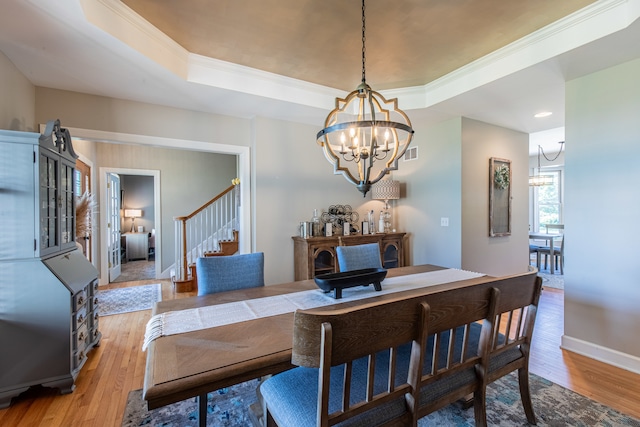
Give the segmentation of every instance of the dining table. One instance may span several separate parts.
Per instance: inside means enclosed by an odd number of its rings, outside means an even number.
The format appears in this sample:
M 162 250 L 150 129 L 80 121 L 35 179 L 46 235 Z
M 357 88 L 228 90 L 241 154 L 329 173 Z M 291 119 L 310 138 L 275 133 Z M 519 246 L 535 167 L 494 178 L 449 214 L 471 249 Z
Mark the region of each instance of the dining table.
M 294 311 L 245 320 L 168 335 L 159 336 L 145 344 L 147 354 L 143 394 L 149 410 L 194 397 L 198 398 L 199 425 L 206 425 L 206 393 L 294 368 L 291 362 Z M 233 303 L 257 301 L 270 297 L 279 296 L 291 297 L 306 291 L 322 292 L 312 279 L 158 302 L 154 306 L 151 319 L 147 328 L 159 318 L 166 316 L 188 314 L 186 323 L 190 323 L 192 310 L 222 310 Z M 448 282 L 415 286 L 411 289 L 393 293 L 375 292 L 372 286 L 360 287 L 353 292 L 367 292 L 364 299 L 353 300 L 345 299 L 332 301 L 326 308 L 344 307 L 405 297 L 421 295 L 462 286 L 470 286 L 492 280 L 489 276 L 475 273 L 469 278 Z M 433 265 L 420 265 L 389 269 L 382 286 L 384 292 L 385 281 L 394 280 L 401 282 L 425 273 L 444 273 L 440 270 L 455 270 Z
M 550 274 L 555 274 L 555 258 L 554 254 L 556 249 L 554 243 L 555 239 L 562 239 L 564 234 L 556 233 L 551 233 L 529 232 L 529 240 L 544 240 L 548 243 L 550 250 L 549 249 L 550 265 L 549 269 Z M 540 265 L 537 265 L 538 269 L 540 269 Z

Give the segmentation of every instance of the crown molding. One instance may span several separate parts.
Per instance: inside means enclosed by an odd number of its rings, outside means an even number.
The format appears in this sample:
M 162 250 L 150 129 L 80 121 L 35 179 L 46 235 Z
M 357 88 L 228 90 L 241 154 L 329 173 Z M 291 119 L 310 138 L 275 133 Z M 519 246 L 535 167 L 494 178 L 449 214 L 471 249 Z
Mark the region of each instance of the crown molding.
M 640 17 L 640 2 L 633 0 L 600 0 L 512 43 L 462 67 L 424 86 L 425 97 L 420 108 L 426 108 L 501 78 L 550 59 L 603 37 L 624 29 Z
M 82 7 L 85 17 L 88 22 L 114 37 L 146 57 L 162 66 L 181 78 L 186 79 L 188 72 L 189 52 L 122 2 L 118 0 L 78 0 Z
M 188 82 L 259 96 L 316 108 L 328 108 L 335 103 L 335 97 L 345 96 L 343 91 L 191 53 L 179 45 L 119 0 L 75 0 L 80 2 L 88 21 Z M 425 85 L 381 91 L 386 98 L 396 97 L 406 110 L 426 108 L 568 52 L 590 42 L 624 29 L 640 16 L 640 3 L 636 0 L 600 0 L 576 12 Z

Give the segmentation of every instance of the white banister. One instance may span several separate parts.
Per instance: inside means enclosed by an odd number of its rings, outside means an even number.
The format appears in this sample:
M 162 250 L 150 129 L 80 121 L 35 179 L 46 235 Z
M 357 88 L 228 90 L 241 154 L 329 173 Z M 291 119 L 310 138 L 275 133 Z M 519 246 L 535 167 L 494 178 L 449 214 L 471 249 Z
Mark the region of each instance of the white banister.
M 236 178 L 233 185 L 189 215 L 174 218 L 175 240 L 176 244 L 175 251 L 175 281 L 183 281 L 188 280 L 189 266 L 195 263 L 196 258 L 203 256 L 207 253 L 219 251 L 219 242 L 234 240 L 234 231 L 238 231 L 239 182 Z

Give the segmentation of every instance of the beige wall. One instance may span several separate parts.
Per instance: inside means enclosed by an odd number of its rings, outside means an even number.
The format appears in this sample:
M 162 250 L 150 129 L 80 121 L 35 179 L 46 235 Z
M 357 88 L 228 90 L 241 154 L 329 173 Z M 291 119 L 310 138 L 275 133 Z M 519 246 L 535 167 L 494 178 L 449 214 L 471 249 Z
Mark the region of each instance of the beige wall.
M 405 190 L 398 202 L 397 219 L 401 230 L 410 232 L 410 260 L 412 264 L 428 263 L 481 272 L 492 275 L 505 275 L 527 271 L 528 223 L 528 135 L 466 118 L 456 118 L 431 126 L 426 127 L 414 122 L 416 133 L 412 144 L 418 147 L 418 159 L 410 162 L 400 162 L 400 170 L 394 173 L 394 177 L 404 183 Z M 492 156 L 512 161 L 512 235 L 503 237 L 489 237 L 489 160 Z M 447 218 L 449 226 L 441 226 L 441 218 Z
M 462 123 L 462 268 L 497 276 L 520 273 L 528 269 L 528 208 L 529 198 L 528 175 L 528 134 L 465 118 Z M 489 181 L 489 161 L 491 157 L 511 160 L 512 188 L 512 227 L 511 236 L 489 237 Z
M 462 182 L 461 177 L 461 118 L 456 118 L 431 126 L 424 126 L 419 122 L 413 122 L 415 133 L 412 143 L 418 150 L 418 159 L 409 161 L 400 160 L 399 169 L 393 173 L 394 179 L 401 181 L 401 199 L 395 202 L 395 219 L 399 230 L 409 233 L 407 259 L 411 265 L 428 263 L 454 268 L 461 268 L 461 246 L 462 242 L 461 227 L 462 216 L 461 205 Z M 440 227 L 440 218 L 449 218 L 449 227 Z
M 36 87 L 36 121 L 43 124 L 52 119 L 60 119 L 62 126 L 67 127 L 140 135 L 145 135 L 231 145 L 249 146 L 250 125 L 248 120 L 144 103 L 45 88 Z
M 563 340 L 563 347 L 640 373 L 640 294 L 637 245 L 640 240 L 640 230 L 638 226 L 640 167 L 640 128 L 638 116 L 640 109 L 640 59 L 567 82 L 566 89 L 566 150 L 565 155 L 566 187 L 565 231 L 567 260 L 565 272 L 565 333 Z
M 28 80 L 1 51 L 0 53 L 0 129 L 33 132 L 38 132 L 35 120 L 35 88 Z

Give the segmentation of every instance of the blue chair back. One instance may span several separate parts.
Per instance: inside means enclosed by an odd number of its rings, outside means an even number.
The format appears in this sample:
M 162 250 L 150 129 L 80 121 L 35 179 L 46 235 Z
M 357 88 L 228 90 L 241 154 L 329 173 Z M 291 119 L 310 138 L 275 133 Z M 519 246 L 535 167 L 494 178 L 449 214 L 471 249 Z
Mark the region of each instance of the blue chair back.
M 370 244 L 366 244 L 350 246 L 337 246 L 336 251 L 339 267 L 341 272 L 370 268 L 382 268 L 382 266 L 379 243 L 372 243 Z
M 196 272 L 198 287 L 198 296 L 233 290 L 264 286 L 264 255 L 261 251 L 257 253 L 243 254 L 227 256 L 201 257 L 196 260 Z

